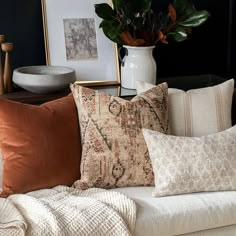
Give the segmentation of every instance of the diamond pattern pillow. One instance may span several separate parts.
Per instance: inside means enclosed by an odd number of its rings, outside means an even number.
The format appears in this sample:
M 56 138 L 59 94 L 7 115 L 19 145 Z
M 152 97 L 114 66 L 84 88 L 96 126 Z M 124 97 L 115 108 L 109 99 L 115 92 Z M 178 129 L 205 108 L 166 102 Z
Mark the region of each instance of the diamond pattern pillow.
M 167 99 L 167 84 L 164 83 L 138 96 L 135 97 L 130 101 L 115 97 L 82 87 L 76 84 L 70 86 L 77 106 L 81 130 L 82 146 L 81 175 L 81 179 L 75 182 L 75 186 L 81 189 L 85 189 L 92 187 L 112 188 L 117 187 L 145 185 L 154 185 L 154 180 L 152 168 L 147 148 L 142 132 L 142 128 L 147 128 L 166 133 L 168 128 Z
M 153 196 L 162 196 L 196 192 L 209 191 L 236 190 L 236 126 L 235 126 L 227 130 L 206 136 L 198 137 L 180 137 L 168 135 L 146 129 L 143 130 L 144 137 L 147 144 L 150 156 L 152 160 L 153 167 L 155 178 L 155 189 L 153 192 Z

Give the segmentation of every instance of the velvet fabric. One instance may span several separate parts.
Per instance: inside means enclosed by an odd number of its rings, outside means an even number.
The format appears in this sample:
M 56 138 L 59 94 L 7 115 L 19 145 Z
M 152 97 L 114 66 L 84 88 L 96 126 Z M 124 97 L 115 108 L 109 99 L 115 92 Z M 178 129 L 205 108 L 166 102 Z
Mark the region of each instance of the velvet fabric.
M 2 99 L 0 99 L 0 146 L 2 154 L 2 163 L 3 167 L 2 174 L 2 188 L 1 197 L 5 197 L 11 194 L 18 193 L 23 193 L 44 188 L 50 188 L 57 185 L 70 185 L 81 176 L 79 168 L 81 151 L 80 143 L 79 127 L 76 108 L 72 95 L 69 96 L 46 103 L 40 106 L 19 103 Z

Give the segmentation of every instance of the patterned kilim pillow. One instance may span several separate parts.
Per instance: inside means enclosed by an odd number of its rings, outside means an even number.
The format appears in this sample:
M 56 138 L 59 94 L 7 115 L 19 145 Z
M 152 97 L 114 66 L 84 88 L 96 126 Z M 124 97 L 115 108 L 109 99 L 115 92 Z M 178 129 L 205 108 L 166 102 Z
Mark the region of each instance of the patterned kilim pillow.
M 115 97 L 82 87 L 76 84 L 70 86 L 78 109 L 78 113 L 81 130 L 82 146 L 81 175 L 81 179 L 75 182 L 75 186 L 81 189 L 86 189 L 90 187 L 98 187 L 107 188 L 144 185 L 154 185 L 154 180 L 152 168 L 147 148 L 142 132 L 142 128 L 146 128 L 166 133 L 168 128 L 167 99 L 167 84 L 164 83 L 140 95 L 135 97 L 130 101 Z

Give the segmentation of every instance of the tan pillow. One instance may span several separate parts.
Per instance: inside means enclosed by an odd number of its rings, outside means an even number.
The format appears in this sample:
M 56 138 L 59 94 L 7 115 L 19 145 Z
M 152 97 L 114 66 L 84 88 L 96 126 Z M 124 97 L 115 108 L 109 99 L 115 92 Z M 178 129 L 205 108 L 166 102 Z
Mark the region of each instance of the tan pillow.
M 180 136 L 200 136 L 218 132 L 226 129 L 232 126 L 231 114 L 232 102 L 234 87 L 234 80 L 232 79 L 221 84 L 211 87 L 190 90 L 186 92 L 181 90 L 175 89 L 168 89 L 168 93 L 169 95 L 168 100 L 169 118 L 170 134 Z M 141 82 L 137 82 L 137 90 L 138 94 L 139 94 L 154 86 L 154 85 Z
M 130 101 L 100 93 L 96 91 L 76 85 L 71 85 L 71 87 L 78 110 L 81 132 L 82 144 L 81 175 L 81 179 L 75 183 L 75 186 L 82 189 L 93 187 L 111 188 L 118 187 L 144 185 L 154 185 L 154 179 L 150 159 L 148 154 L 147 147 L 142 134 L 142 128 L 147 128 L 162 132 L 166 132 L 168 127 L 167 100 L 167 84 L 164 83 L 138 96 L 135 97 Z
M 38 106 L 19 103 L 6 100 L 0 98 L 0 146 L 2 154 L 2 176 L 2 188 L 1 197 L 5 197 L 11 194 L 18 193 L 23 193 L 43 188 L 49 188 L 58 185 L 72 185 L 74 181 L 80 177 L 79 171 L 79 167 L 81 151 L 80 144 L 79 127 L 76 107 L 72 95 Z
M 143 133 L 147 144 L 150 156 L 152 161 L 155 178 L 155 189 L 153 192 L 153 197 L 196 192 L 209 191 L 236 190 L 236 126 L 235 126 L 227 130 L 206 136 L 198 137 L 180 137 L 167 135 L 154 131 L 146 129 L 143 129 Z

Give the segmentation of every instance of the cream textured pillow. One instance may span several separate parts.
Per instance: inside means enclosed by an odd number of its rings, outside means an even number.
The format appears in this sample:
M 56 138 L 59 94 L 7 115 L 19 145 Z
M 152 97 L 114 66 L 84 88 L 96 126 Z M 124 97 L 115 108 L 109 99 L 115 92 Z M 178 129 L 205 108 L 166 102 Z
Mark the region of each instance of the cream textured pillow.
M 125 100 L 82 87 L 75 84 L 70 86 L 77 106 L 81 130 L 82 146 L 81 173 L 81 179 L 75 182 L 75 186 L 81 189 L 86 189 L 90 187 L 98 187 L 107 188 L 142 185 L 154 185 L 154 178 L 152 168 L 147 148 L 142 132 L 142 128 L 147 128 L 162 132 L 167 132 L 168 126 L 167 101 L 167 84 L 164 83 L 140 95 L 135 97 L 130 101 Z
M 169 121 L 170 134 L 180 136 L 201 136 L 218 132 L 226 129 L 232 126 L 231 115 L 232 102 L 234 87 L 234 80 L 232 79 L 221 84 L 211 87 L 190 90 L 186 92 L 182 90 L 174 89 L 168 89 L 168 93 L 169 95 L 168 99 Z M 139 94 L 154 86 L 154 85 L 141 82 L 137 82 L 137 90 L 138 94 Z
M 150 156 L 152 161 L 155 180 L 155 189 L 153 192 L 153 196 L 162 196 L 196 192 L 209 191 L 236 190 L 236 126 L 235 126 L 227 130 L 206 136 L 198 137 L 180 137 L 168 135 L 146 129 L 143 129 L 144 138 L 147 144 Z

